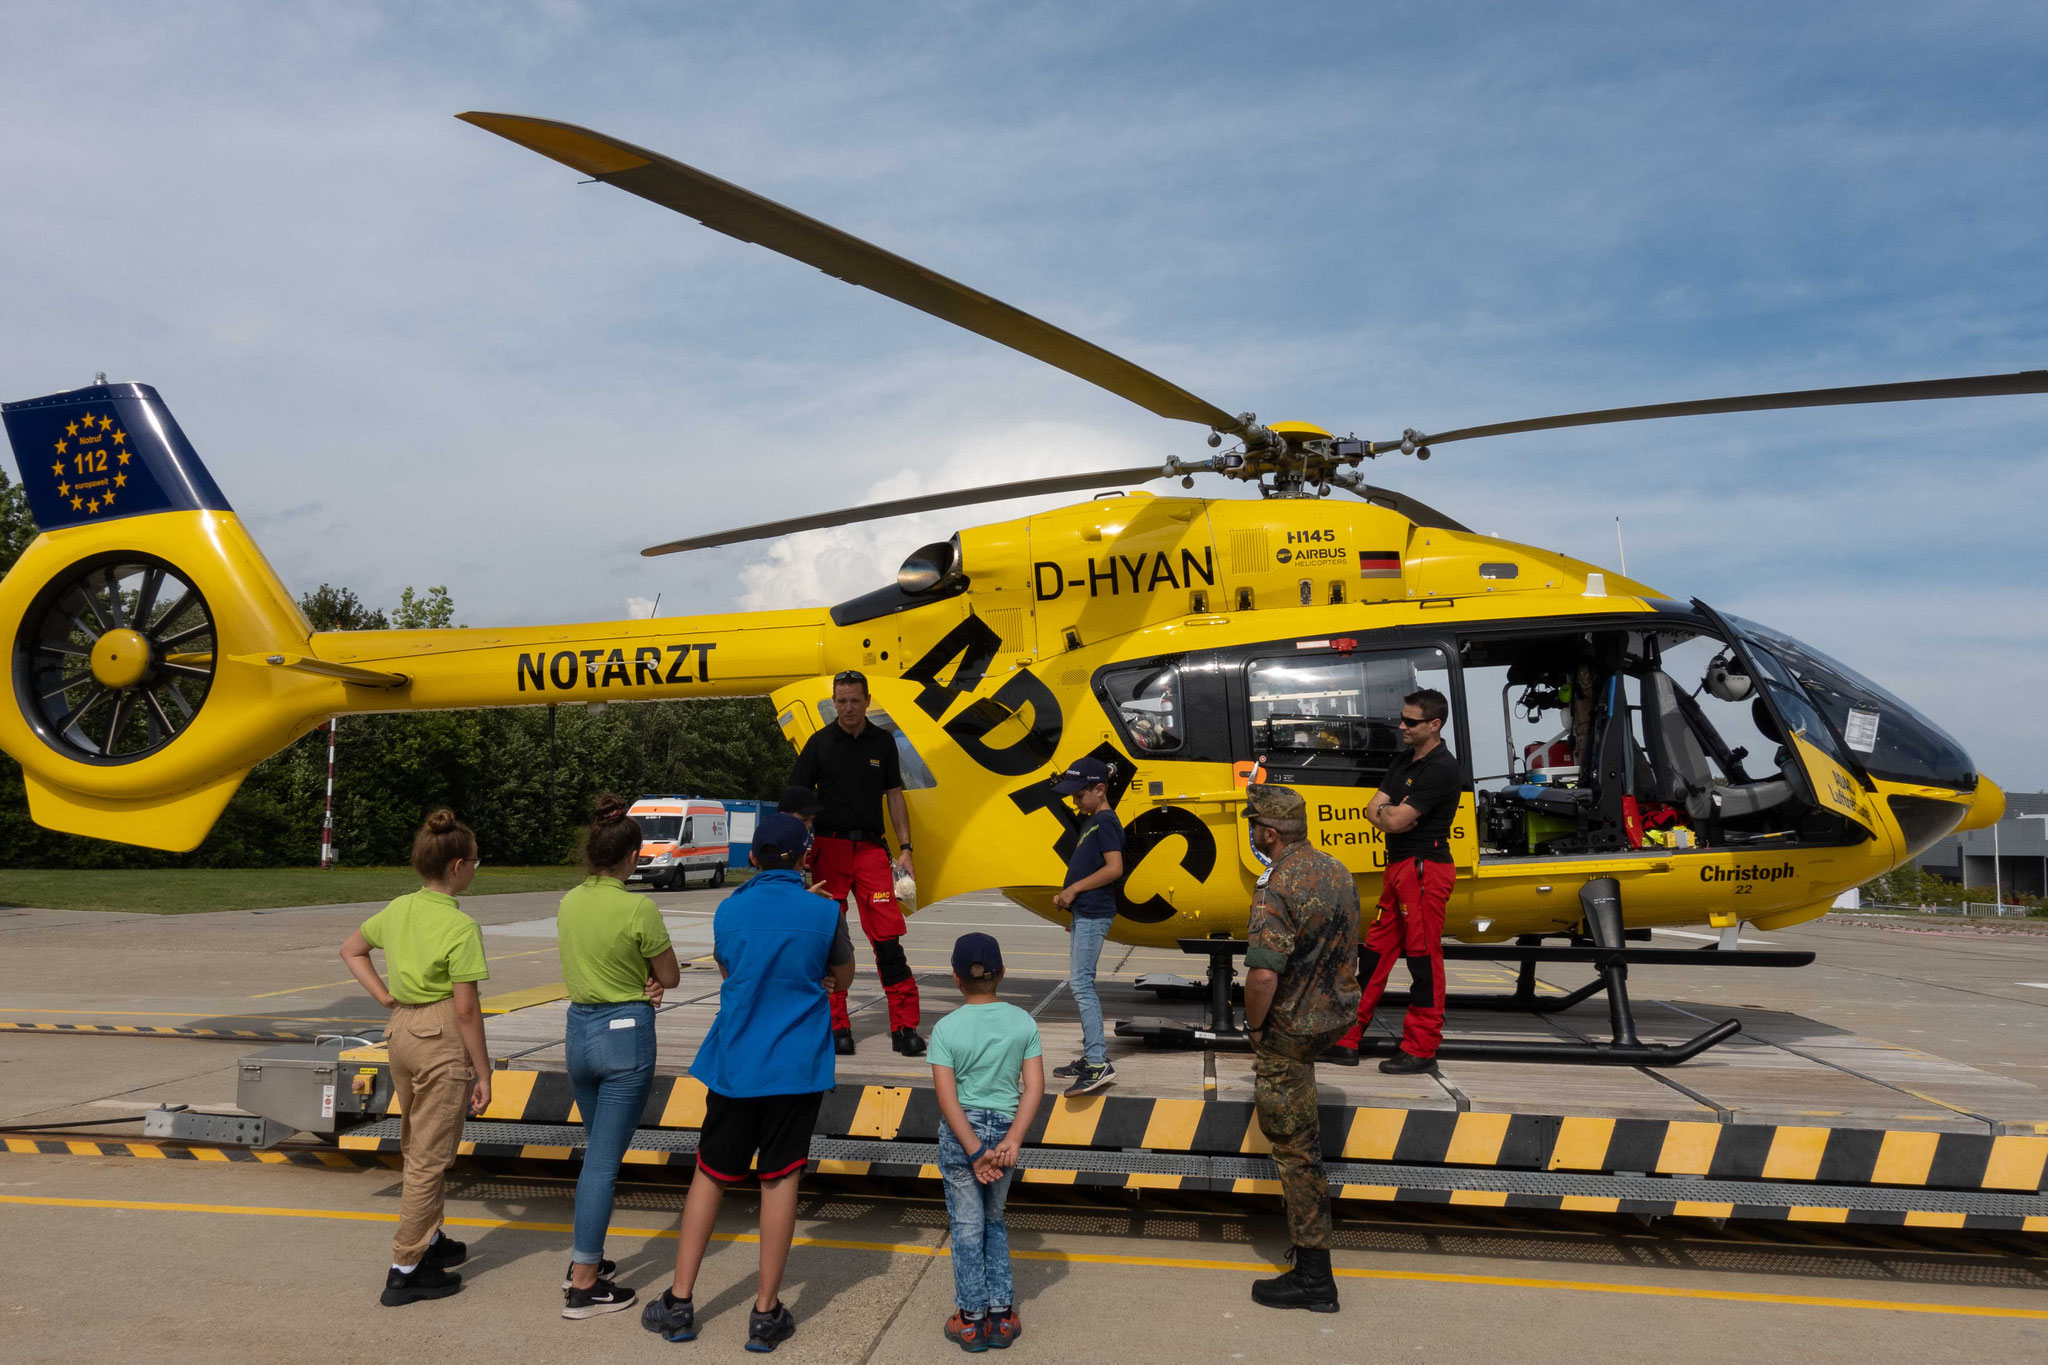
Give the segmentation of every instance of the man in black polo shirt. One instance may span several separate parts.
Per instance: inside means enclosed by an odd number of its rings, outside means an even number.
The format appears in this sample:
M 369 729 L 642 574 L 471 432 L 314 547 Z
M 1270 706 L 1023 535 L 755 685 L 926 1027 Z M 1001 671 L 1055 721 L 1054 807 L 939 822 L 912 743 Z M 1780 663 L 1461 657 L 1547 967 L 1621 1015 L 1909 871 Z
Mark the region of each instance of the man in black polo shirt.
M 927 1049 L 917 1030 L 921 1018 L 918 989 L 900 940 L 907 927 L 894 892 L 896 874 L 912 875 L 912 851 L 898 754 L 893 733 L 867 721 L 869 690 L 864 674 L 849 670 L 836 675 L 832 694 L 837 721 L 812 735 L 803 747 L 790 780 L 792 785 L 817 792 L 812 868 L 816 886 L 842 904 L 852 894 L 885 991 L 892 1044 L 899 1053 L 916 1057 Z M 845 990 L 832 992 L 830 1004 L 835 1053 L 848 1056 L 856 1052 Z M 885 798 L 901 847 L 892 869 L 885 840 L 883 809 Z
M 1407 960 L 1413 982 L 1399 1051 L 1379 1064 L 1382 1072 L 1401 1074 L 1433 1071 L 1442 1030 L 1445 983 L 1442 943 L 1446 904 L 1456 876 L 1448 839 L 1463 785 L 1457 760 L 1440 738 L 1449 707 L 1442 692 L 1426 688 L 1403 698 L 1401 735 L 1409 750 L 1393 763 L 1368 805 L 1367 819 L 1385 834 L 1385 870 L 1378 915 L 1361 939 L 1359 978 L 1363 986 L 1356 1025 L 1334 1044 L 1333 1051 L 1355 1057 L 1398 955 Z

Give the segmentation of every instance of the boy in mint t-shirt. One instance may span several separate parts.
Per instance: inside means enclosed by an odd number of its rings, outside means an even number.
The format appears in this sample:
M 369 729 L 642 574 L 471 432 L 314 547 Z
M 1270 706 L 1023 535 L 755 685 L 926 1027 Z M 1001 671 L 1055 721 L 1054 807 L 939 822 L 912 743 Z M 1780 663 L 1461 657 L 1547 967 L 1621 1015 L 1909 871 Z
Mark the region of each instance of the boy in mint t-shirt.
M 970 1353 L 1009 1346 L 1022 1332 L 1014 1306 L 1004 1206 L 1021 1144 L 1044 1094 L 1040 1038 L 1029 1014 L 995 998 L 1005 971 L 998 943 L 986 933 L 969 933 L 958 938 L 952 955 L 953 977 L 966 1003 L 946 1015 L 933 1030 L 928 1048 L 942 1120 L 937 1161 L 945 1183 L 958 1311 L 946 1322 L 945 1335 Z

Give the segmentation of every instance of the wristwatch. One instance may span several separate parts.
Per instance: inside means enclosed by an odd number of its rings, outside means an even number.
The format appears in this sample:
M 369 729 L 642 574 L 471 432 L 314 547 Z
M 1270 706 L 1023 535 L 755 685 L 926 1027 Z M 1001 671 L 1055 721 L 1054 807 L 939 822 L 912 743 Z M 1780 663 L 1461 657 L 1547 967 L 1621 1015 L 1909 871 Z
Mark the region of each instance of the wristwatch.
M 912 850 L 912 844 L 908 842 L 901 842 L 899 845 L 899 854 L 903 852 L 908 852 Z

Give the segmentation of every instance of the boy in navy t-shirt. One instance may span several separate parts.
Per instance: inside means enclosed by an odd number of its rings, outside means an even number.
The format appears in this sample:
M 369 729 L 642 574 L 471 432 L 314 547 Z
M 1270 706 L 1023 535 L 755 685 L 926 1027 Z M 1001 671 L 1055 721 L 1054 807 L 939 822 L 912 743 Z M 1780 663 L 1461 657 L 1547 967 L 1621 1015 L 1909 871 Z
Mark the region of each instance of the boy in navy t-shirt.
M 1055 908 L 1070 911 L 1070 987 L 1082 1021 L 1084 1056 L 1054 1071 L 1055 1076 L 1074 1078 L 1064 1094 L 1076 1097 L 1112 1084 L 1117 1072 L 1107 1059 L 1101 1004 L 1094 980 L 1105 938 L 1117 912 L 1116 885 L 1124 873 L 1122 826 L 1109 806 L 1108 784 L 1115 775 L 1112 766 L 1097 758 L 1083 757 L 1054 779 L 1054 792 L 1072 799 L 1082 819 L 1079 837 L 1069 860 L 1064 887 L 1054 898 Z
M 778 1297 L 793 1234 L 801 1174 L 823 1095 L 834 1086 L 834 1061 L 826 991 L 847 989 L 853 976 L 853 954 L 843 917 L 834 903 L 805 890 L 797 869 L 810 845 L 810 833 L 796 816 L 778 814 L 759 822 L 749 858 L 757 873 L 719 905 L 714 918 L 714 954 L 724 978 L 718 1013 L 689 1070 L 708 1089 L 694 1176 L 681 1222 L 674 1285 L 643 1310 L 642 1325 L 673 1342 L 697 1336 L 691 1293 L 712 1233 L 725 1185 L 746 1179 L 757 1158 L 760 1184 L 760 1276 L 747 1347 L 769 1352 L 795 1332 L 794 1318 Z

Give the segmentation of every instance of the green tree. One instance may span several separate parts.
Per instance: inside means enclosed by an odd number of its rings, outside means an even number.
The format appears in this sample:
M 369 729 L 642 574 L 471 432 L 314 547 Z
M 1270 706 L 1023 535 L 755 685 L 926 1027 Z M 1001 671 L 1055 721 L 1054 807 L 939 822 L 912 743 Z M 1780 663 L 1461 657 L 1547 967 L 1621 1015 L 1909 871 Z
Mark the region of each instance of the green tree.
M 454 626 L 452 599 L 446 586 L 432 586 L 419 596 L 410 585 L 402 590 L 400 601 L 390 618 L 392 627 L 398 629 L 446 629 Z

